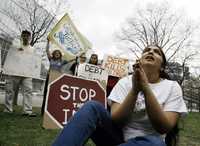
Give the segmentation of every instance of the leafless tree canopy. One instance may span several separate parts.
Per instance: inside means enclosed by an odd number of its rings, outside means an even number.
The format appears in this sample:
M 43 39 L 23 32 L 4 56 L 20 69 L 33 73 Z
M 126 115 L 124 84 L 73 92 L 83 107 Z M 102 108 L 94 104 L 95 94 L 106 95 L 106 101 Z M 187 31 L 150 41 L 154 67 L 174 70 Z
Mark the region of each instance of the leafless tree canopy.
M 184 49 L 188 49 L 192 44 L 192 37 L 193 33 L 196 28 L 191 23 L 186 20 L 180 15 L 179 15 L 171 10 L 168 4 L 163 3 L 161 4 L 149 4 L 146 9 L 138 9 L 134 16 L 128 19 L 127 21 L 127 25 L 122 28 L 120 33 L 117 36 L 119 39 L 126 42 L 128 47 L 129 48 L 135 53 L 141 53 L 142 50 L 147 46 L 151 44 L 156 44 L 163 48 L 164 52 L 166 53 L 168 57 L 168 61 L 171 61 L 180 50 Z
M 183 13 L 179 15 L 178 11 L 173 10 L 168 3 L 159 3 L 161 4 L 152 3 L 147 5 L 145 9 L 138 8 L 136 12 L 128 19 L 126 24 L 122 27 L 120 32 L 116 35 L 119 40 L 124 43 L 123 47 L 124 46 L 131 50 L 137 57 L 143 50 L 143 49 L 149 45 L 155 44 L 161 47 L 165 53 L 167 58 L 167 61 L 170 62 L 173 67 L 172 68 L 168 67 L 169 72 L 174 73 L 179 70 L 179 83 L 182 84 L 185 79 L 186 75 L 188 75 L 189 69 L 188 71 L 187 63 L 192 60 L 194 56 L 198 54 L 198 48 L 195 48 L 194 43 L 194 32 L 198 29 L 196 25 L 191 23 L 191 21 L 183 15 Z M 179 69 L 175 69 L 173 65 L 178 65 Z M 181 72 L 180 70 L 181 67 Z
M 31 31 L 32 35 L 31 45 L 33 45 L 41 40 L 47 33 L 50 29 L 52 25 L 51 24 L 56 21 L 55 19 L 56 13 L 58 10 L 61 3 L 57 3 L 54 5 L 53 6 L 55 11 L 53 12 L 48 12 L 45 8 L 44 10 L 44 6 L 39 5 L 38 0 L 10 0 L 10 2 L 7 2 L 5 6 L 4 7 L 0 9 L 0 13 L 12 20 L 18 29 L 17 34 L 16 31 L 13 31 L 12 37 L 16 37 L 16 33 L 18 36 L 22 30 L 25 29 Z M 3 22 L 1 21 L 0 23 L 5 26 L 6 26 L 5 22 Z M 46 5 L 48 5 L 48 1 L 46 1 Z M 8 30 L 12 30 L 12 28 L 8 28 Z

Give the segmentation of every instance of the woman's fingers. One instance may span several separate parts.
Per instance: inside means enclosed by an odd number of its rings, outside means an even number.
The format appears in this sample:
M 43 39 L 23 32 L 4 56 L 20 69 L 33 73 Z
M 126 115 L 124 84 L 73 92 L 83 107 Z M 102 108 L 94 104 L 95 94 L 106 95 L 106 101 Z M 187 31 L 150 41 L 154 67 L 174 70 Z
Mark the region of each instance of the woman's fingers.
M 133 69 L 135 72 L 135 69 L 140 68 L 140 64 L 139 59 L 138 61 L 137 59 L 135 64 L 133 64 Z

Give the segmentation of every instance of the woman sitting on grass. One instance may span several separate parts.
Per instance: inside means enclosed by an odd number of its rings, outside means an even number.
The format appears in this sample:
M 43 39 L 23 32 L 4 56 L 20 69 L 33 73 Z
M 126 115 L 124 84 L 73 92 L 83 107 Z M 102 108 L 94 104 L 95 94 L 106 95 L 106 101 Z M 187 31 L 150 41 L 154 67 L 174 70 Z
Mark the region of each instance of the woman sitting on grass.
M 136 61 L 133 74 L 123 78 L 116 84 L 108 98 L 111 108 L 111 114 L 99 103 L 95 101 L 89 101 L 75 114 L 64 128 L 53 144 L 53 146 L 82 146 L 90 138 L 94 141 L 97 146 L 156 146 L 172 146 L 176 145 L 176 130 L 178 121 L 182 114 L 187 112 L 186 106 L 183 99 L 181 87 L 179 85 L 176 81 L 168 80 L 168 75 L 164 72 L 166 64 L 166 59 L 161 47 L 154 45 L 152 45 L 145 48 L 140 59 Z

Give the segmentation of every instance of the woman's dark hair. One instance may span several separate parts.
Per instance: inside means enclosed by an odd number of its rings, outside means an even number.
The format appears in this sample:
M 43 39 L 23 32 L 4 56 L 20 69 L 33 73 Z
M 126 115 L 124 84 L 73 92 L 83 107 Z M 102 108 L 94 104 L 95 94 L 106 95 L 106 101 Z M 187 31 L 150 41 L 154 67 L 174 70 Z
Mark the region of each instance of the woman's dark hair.
M 92 54 L 90 58 L 88 63 L 91 64 L 97 65 L 98 63 L 98 55 L 96 54 Z M 96 57 L 96 62 L 94 63 L 92 63 L 92 57 Z
M 24 30 L 20 33 L 22 34 L 26 34 L 30 36 L 31 36 L 31 32 L 27 30 Z
M 165 141 L 166 145 L 169 146 L 176 146 L 178 142 L 179 136 L 179 130 L 178 123 L 166 134 Z M 165 72 L 165 69 L 167 65 L 167 61 L 164 53 L 161 47 L 157 45 L 152 45 L 145 47 L 147 48 L 151 46 L 155 46 L 160 49 L 163 61 L 162 64 L 161 68 L 162 68 L 160 72 L 160 76 L 161 78 L 170 79 L 169 75 Z
M 62 54 L 60 50 L 54 50 L 52 53 L 52 59 L 55 60 L 62 60 Z M 55 58 L 55 55 L 57 51 L 60 55 L 60 58 Z

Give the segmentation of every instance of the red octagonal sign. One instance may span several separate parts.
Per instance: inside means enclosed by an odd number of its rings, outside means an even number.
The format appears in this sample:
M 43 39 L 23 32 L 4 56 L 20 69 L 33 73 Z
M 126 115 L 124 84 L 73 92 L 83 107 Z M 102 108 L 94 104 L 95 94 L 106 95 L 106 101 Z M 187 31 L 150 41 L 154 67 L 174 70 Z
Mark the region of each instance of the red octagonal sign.
M 57 80 L 53 81 L 49 86 L 47 103 L 46 104 L 46 109 L 45 109 L 47 113 L 56 124 L 61 128 L 65 125 L 71 116 L 87 101 L 92 100 L 96 100 L 100 102 L 106 107 L 106 97 L 104 89 L 101 86 L 98 82 L 84 79 L 68 75 L 64 75 L 60 76 Z

